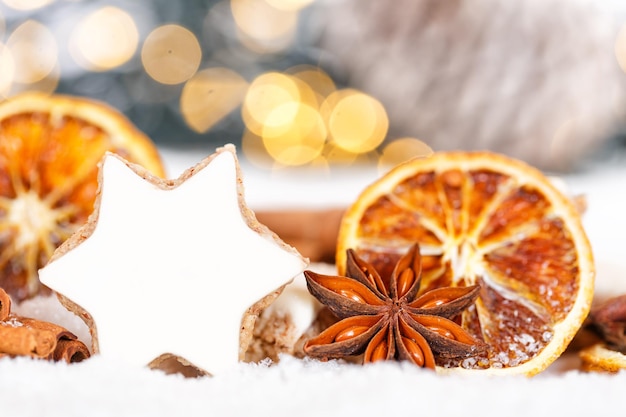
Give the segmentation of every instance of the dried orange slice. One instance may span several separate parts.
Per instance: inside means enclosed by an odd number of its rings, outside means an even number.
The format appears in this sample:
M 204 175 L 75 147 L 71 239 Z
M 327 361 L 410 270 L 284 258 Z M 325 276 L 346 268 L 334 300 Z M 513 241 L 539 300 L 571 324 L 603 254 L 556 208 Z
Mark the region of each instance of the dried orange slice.
M 582 350 L 579 353 L 583 369 L 588 371 L 616 373 L 622 370 L 626 369 L 626 354 L 612 349 L 600 342 Z
M 442 362 L 438 369 L 462 370 L 487 369 L 497 373 L 520 373 L 532 375 L 544 369 L 563 352 L 588 314 L 593 294 L 594 267 L 591 249 L 574 204 L 551 184 L 541 172 L 519 161 L 487 152 L 451 152 L 435 154 L 430 158 L 412 160 L 395 168 L 367 188 L 345 214 L 340 228 L 336 258 L 339 274 L 344 274 L 346 249 L 352 248 L 386 277 L 391 273 L 390 269 L 414 242 L 420 242 L 423 258 L 423 277 L 422 292 L 445 286 L 481 285 L 481 293 L 476 303 L 459 318 L 463 327 L 489 345 L 488 355 L 457 363 Z
M 86 221 L 92 211 L 97 189 L 97 165 L 106 151 L 115 152 L 160 176 L 164 176 L 164 169 L 155 145 L 117 111 L 102 103 L 68 96 L 26 93 L 0 103 L 0 285 L 17 301 L 34 296 L 44 290 L 39 282 L 37 270 L 44 265 L 57 247 Z

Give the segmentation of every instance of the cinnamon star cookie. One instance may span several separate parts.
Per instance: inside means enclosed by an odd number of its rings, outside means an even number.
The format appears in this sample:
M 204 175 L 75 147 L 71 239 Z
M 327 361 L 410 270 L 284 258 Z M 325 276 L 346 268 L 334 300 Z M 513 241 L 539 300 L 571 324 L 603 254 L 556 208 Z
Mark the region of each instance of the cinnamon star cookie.
M 113 154 L 107 154 L 101 163 L 99 190 L 94 211 L 88 223 L 60 247 L 46 266 L 40 270 L 40 280 L 58 293 L 62 303 L 83 318 L 91 329 L 93 352 L 119 358 L 131 364 L 143 366 L 158 358 L 175 357 L 208 373 L 216 374 L 234 366 L 244 355 L 251 340 L 255 317 L 278 296 L 286 284 L 306 268 L 308 261 L 257 220 L 244 201 L 242 180 L 234 146 L 228 144 L 174 180 L 163 180 Z

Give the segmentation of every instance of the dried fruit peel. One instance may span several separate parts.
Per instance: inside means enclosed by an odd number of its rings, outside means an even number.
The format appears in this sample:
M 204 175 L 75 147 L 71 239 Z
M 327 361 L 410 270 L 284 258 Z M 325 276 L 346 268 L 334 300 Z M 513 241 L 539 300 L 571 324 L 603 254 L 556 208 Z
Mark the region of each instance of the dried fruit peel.
M 626 356 L 624 353 L 614 350 L 603 344 L 599 343 L 584 349 L 579 352 L 583 370 L 589 371 L 615 373 L 626 369 Z
M 26 93 L 9 98 L 0 104 L 0 210 L 0 228 L 5 232 L 0 239 L 0 284 L 17 302 L 47 291 L 38 281 L 37 270 L 48 260 L 55 248 L 85 222 L 92 211 L 97 187 L 97 165 L 105 151 L 114 151 L 132 162 L 139 163 L 156 175 L 164 176 L 164 169 L 156 147 L 146 136 L 118 111 L 101 102 L 71 96 Z
M 336 258 L 340 275 L 345 267 L 345 249 L 352 248 L 381 270 L 395 261 L 399 254 L 415 241 L 419 242 L 425 256 L 424 291 L 441 286 L 481 284 L 482 290 L 474 311 L 464 313 L 463 326 L 495 347 L 486 363 L 473 365 L 491 373 L 502 374 L 519 373 L 533 375 L 543 370 L 563 352 L 588 314 L 592 298 L 595 271 L 591 249 L 575 206 L 539 171 L 519 161 L 488 152 L 441 152 L 427 158 L 414 160 L 397 167 L 367 188 L 347 211 L 340 228 Z M 440 371 L 455 372 L 473 371 L 458 366 Z M 523 325 L 527 319 L 532 325 Z M 531 326 L 540 322 L 536 329 Z

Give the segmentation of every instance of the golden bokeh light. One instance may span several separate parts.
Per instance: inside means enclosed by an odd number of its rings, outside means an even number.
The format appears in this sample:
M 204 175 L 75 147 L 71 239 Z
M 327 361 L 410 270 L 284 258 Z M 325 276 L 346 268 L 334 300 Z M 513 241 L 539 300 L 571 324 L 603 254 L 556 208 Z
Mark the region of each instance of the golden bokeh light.
M 72 56 L 77 63 L 88 70 L 97 71 L 106 71 L 117 67 L 129 61 L 138 49 L 139 35 L 134 19 L 124 10 L 111 6 L 106 6 L 90 14 L 81 20 L 72 33 L 69 43 L 69 49 Z
M 246 127 L 258 136 L 263 136 L 263 129 L 268 129 L 267 125 L 271 123 L 270 127 L 279 128 L 282 126 L 289 125 L 296 115 L 297 111 L 297 107 L 284 107 L 281 112 L 272 114 L 272 121 L 268 120 L 269 115 L 276 109 L 288 103 L 300 103 L 300 92 L 297 83 L 290 77 L 284 74 L 273 72 L 269 72 L 260 75 L 253 80 L 245 96 L 242 108 L 242 117 Z
M 614 47 L 615 56 L 621 69 L 626 73 L 626 23 L 621 28 L 617 36 Z
M 274 53 L 288 48 L 293 42 L 297 27 L 298 19 L 298 11 L 282 10 L 272 6 L 264 0 L 231 0 L 231 10 L 236 25 L 238 38 L 244 46 L 257 53 Z
M 285 73 L 292 75 L 293 77 L 302 81 L 319 96 L 323 100 L 332 93 L 336 91 L 336 85 L 330 76 L 324 71 L 321 68 L 309 65 L 299 65 L 288 69 Z
M 60 68 L 58 64 L 43 78 L 33 83 L 24 83 L 14 82 L 11 86 L 10 90 L 8 94 L 11 96 L 18 94 L 22 92 L 31 91 L 42 92 L 40 93 L 50 94 L 56 91 L 60 80 Z
M 247 128 L 257 139 L 263 143 L 265 151 L 277 163 L 283 166 L 292 166 L 308 164 L 320 158 L 323 151 L 327 137 L 327 130 L 325 122 L 319 111 L 320 99 L 318 94 L 302 79 L 283 73 L 270 72 L 259 75 L 250 85 L 242 106 L 242 117 Z M 249 153 L 254 149 L 259 149 L 248 145 Z M 250 142 L 255 139 L 246 139 Z
M 4 4 L 14 9 L 24 11 L 30 11 L 38 9 L 54 2 L 54 0 L 3 0 Z
M 247 81 L 237 73 L 229 69 L 220 67 L 206 69 L 198 72 L 186 83 L 182 91 L 180 101 L 181 112 L 186 122 L 194 131 L 202 133 L 207 131 L 241 104 L 245 96 L 248 85 Z
M 396 139 L 385 145 L 380 156 L 378 163 L 379 172 L 383 173 L 387 172 L 390 168 L 414 158 L 423 158 L 431 156 L 434 153 L 431 147 L 422 141 L 415 138 L 407 137 Z
M 297 166 L 304 165 L 311 162 L 320 155 L 320 149 L 312 148 L 304 144 L 294 144 L 290 143 L 286 140 L 277 141 L 274 139 L 276 143 L 268 148 L 268 143 L 264 140 L 264 144 L 269 155 L 271 155 L 275 162 L 283 166 Z
M 159 83 L 171 85 L 183 83 L 191 78 L 199 68 L 202 56 L 201 48 L 198 40 L 192 32 L 181 26 L 173 24 L 167 24 L 154 29 L 148 36 L 144 42 L 141 53 L 142 63 L 147 73 Z
M 369 95 L 354 89 L 337 90 L 333 81 L 324 71 L 309 65 L 300 65 L 287 69 L 284 73 L 270 72 L 262 74 L 252 81 L 244 98 L 241 113 L 247 132 L 244 136 L 246 152 L 250 155 L 260 151 L 262 142 L 264 159 L 268 157 L 280 166 L 325 165 L 332 163 L 348 164 L 353 163 L 378 163 L 379 157 L 377 150 L 386 137 L 389 124 L 387 115 L 381 103 Z
M 331 141 L 326 143 L 325 148 L 322 154 L 331 164 L 338 166 L 353 166 L 357 165 L 372 166 L 376 166 L 380 158 L 380 154 L 377 149 L 363 153 L 353 153 L 339 147 Z
M 297 77 L 292 76 L 288 75 L 295 84 L 298 89 L 299 97 L 300 97 L 299 101 L 302 103 L 312 107 L 318 111 L 321 105 L 324 100 L 324 98 L 315 91 L 311 87 L 308 83 Z
M 269 111 L 261 127 L 261 137 L 268 138 L 279 137 L 291 130 L 292 125 L 296 122 L 297 115 L 300 109 L 300 102 L 292 101 L 288 101 L 273 108 Z
M 265 0 L 268 4 L 275 8 L 280 10 L 291 11 L 298 11 L 302 9 L 311 5 L 315 0 Z
M 331 165 L 327 158 L 323 155 L 320 155 L 312 161 L 306 166 L 313 169 L 312 173 L 313 172 L 316 178 L 320 179 L 324 178 L 329 180 L 331 177 Z
M 263 169 L 271 169 L 274 163 L 274 159 L 270 156 L 265 148 L 261 137 L 246 129 L 244 132 L 241 143 L 242 151 L 246 158 L 246 160 L 256 167 Z
M 289 77 L 296 87 L 298 92 L 292 92 L 291 97 L 296 99 L 289 100 L 279 103 L 272 107 L 267 108 L 267 113 L 260 126 L 262 137 L 267 138 L 281 136 L 293 129 L 293 124 L 298 123 L 317 122 L 319 115 L 318 109 L 319 105 L 318 97 L 308 84 L 297 78 Z M 309 114 L 312 109 L 316 114 L 315 118 Z M 303 118 L 303 111 L 308 117 Z M 308 129 L 309 125 L 302 127 Z
M 365 153 L 376 149 L 384 140 L 388 131 L 389 123 L 386 111 L 379 101 L 368 95 L 360 92 L 341 90 L 330 95 L 327 101 L 329 113 L 327 121 L 329 133 L 333 141 L 340 147 L 348 151 L 356 153 Z
M 275 116 L 279 120 L 284 120 L 284 114 L 294 114 L 289 124 L 281 126 L 280 130 L 276 129 L 277 124 L 268 123 L 263 131 L 262 139 L 266 150 L 279 164 L 292 166 L 307 164 L 321 155 L 326 138 L 326 128 L 323 120 L 317 110 L 309 105 L 302 102 L 290 102 L 277 107 L 267 117 L 270 122 Z
M 15 64 L 11 52 L 7 47 L 0 43 L 0 96 L 4 97 L 8 97 L 10 92 L 14 77 L 15 71 Z
M 14 81 L 26 84 L 36 83 L 48 77 L 57 64 L 58 58 L 58 50 L 57 43 L 53 35 L 47 27 L 40 23 L 34 20 L 26 20 L 13 31 L 9 37 L 6 44 L 10 51 L 15 65 L 15 70 Z
M 346 88 L 342 89 L 336 90 L 327 95 L 325 100 L 322 103 L 320 107 L 320 112 L 328 125 L 331 114 L 334 110 L 335 106 L 344 98 L 351 95 L 361 94 L 362 93 L 358 90 L 350 88 Z
M 328 161 L 336 164 L 345 165 L 349 165 L 355 162 L 359 155 L 358 153 L 350 152 L 338 146 L 331 140 L 325 143 L 324 149 L 322 153 Z

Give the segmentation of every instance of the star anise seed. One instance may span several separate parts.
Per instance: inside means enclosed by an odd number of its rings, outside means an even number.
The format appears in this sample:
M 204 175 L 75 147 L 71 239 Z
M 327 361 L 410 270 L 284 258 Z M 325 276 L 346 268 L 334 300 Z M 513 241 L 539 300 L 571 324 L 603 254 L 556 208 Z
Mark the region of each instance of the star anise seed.
M 338 358 L 363 354 L 363 363 L 381 360 L 408 360 L 421 367 L 435 368 L 435 357 L 460 359 L 478 355 L 486 349 L 486 345 L 472 336 L 452 320 L 477 299 L 479 286 L 437 288 L 418 296 L 421 282 L 421 258 L 419 247 L 416 243 L 396 264 L 387 283 L 372 265 L 362 259 L 350 248 L 347 252 L 346 277 L 322 275 L 309 271 L 304 272 L 309 292 L 331 310 L 340 320 L 306 343 L 304 349 L 309 356 L 323 359 Z

